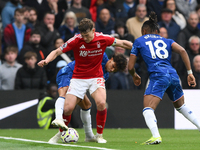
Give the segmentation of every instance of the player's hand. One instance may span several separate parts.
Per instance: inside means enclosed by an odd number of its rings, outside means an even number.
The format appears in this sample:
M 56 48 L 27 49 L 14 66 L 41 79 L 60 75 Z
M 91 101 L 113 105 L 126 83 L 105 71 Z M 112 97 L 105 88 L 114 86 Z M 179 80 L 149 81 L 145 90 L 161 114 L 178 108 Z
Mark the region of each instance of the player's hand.
M 189 74 L 187 78 L 188 84 L 189 86 L 194 87 L 196 86 L 196 81 L 194 76 L 192 75 L 194 74 Z
M 49 63 L 47 60 L 40 60 L 42 61 L 38 62 L 38 66 L 43 67 Z
M 137 86 L 139 86 L 141 83 L 141 78 L 136 72 L 133 77 L 134 84 Z

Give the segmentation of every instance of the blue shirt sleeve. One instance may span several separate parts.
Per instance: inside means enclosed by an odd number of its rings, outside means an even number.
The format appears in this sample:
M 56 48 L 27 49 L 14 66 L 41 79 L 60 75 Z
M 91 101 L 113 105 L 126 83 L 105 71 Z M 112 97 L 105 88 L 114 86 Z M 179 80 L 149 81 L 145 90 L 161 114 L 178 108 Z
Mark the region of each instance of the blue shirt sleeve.
M 137 41 L 136 39 L 132 47 L 130 54 L 132 54 L 138 56 L 139 52 L 139 49 L 140 47 Z

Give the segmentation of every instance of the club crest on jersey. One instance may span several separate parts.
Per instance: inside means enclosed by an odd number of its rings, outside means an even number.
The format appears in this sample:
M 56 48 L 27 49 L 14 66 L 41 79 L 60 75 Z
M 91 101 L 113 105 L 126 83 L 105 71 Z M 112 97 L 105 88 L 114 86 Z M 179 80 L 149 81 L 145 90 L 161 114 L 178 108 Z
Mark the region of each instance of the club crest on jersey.
M 65 48 L 67 47 L 67 42 L 63 44 L 62 47 Z
M 88 54 L 88 52 L 86 51 L 80 51 L 80 52 L 79 56 L 86 57 Z
M 97 48 L 100 48 L 101 46 L 99 40 L 97 43 Z

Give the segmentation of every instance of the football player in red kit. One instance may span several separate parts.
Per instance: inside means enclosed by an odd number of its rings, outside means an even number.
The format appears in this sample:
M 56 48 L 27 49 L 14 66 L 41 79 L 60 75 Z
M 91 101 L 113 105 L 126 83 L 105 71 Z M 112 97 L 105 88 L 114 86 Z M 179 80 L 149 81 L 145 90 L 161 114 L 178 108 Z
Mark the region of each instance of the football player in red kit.
M 74 56 L 76 62 L 71 81 L 65 98 L 64 111 L 64 116 L 70 116 L 72 113 L 77 103 L 78 103 L 83 99 L 86 92 L 88 90 L 90 94 L 95 101 L 97 107 L 96 122 L 97 133 L 95 137 L 98 144 L 99 143 L 104 143 L 108 142 L 102 136 L 106 120 L 107 113 L 106 104 L 106 94 L 105 85 L 103 77 L 103 73 L 101 64 L 104 52 L 107 46 L 118 46 L 122 47 L 126 49 L 132 49 L 132 43 L 128 41 L 124 40 L 115 39 L 114 37 L 100 33 L 96 32 L 93 23 L 91 19 L 84 18 L 80 23 L 78 27 L 81 34 L 76 35 L 63 44 L 63 45 L 49 54 L 46 59 L 39 62 L 38 65 L 42 67 L 52 61 L 58 56 L 68 51 L 73 50 Z M 58 127 L 63 128 L 61 129 L 67 130 L 68 128 L 64 123 L 63 119 L 54 120 Z

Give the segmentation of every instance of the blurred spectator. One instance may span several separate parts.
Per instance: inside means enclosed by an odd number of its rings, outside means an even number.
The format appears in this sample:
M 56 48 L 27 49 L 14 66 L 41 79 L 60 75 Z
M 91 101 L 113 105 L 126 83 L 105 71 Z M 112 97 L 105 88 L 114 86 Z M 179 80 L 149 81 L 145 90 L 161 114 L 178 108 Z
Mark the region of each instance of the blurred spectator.
M 197 26 L 199 21 L 199 20 L 198 16 L 196 12 L 192 12 L 189 14 L 189 18 L 187 19 L 187 23 L 186 27 L 182 30 L 180 32 L 178 35 L 177 39 L 177 43 L 179 43 L 183 48 L 188 49 L 189 47 L 188 41 L 189 39 L 192 35 L 196 35 L 196 36 L 200 37 L 200 31 Z
M 195 56 L 199 54 L 200 54 L 200 38 L 196 36 L 191 36 L 189 40 L 189 49 L 186 50 L 190 59 L 191 65 L 192 63 L 192 62 Z
M 37 14 L 37 10 L 34 8 L 30 8 L 29 10 L 29 14 L 28 23 L 25 25 L 28 27 L 32 29 L 32 30 L 40 26 L 40 23 L 37 19 L 38 15 Z
M 51 125 L 51 121 L 55 119 L 55 103 L 58 96 L 57 87 L 57 85 L 51 83 L 47 85 L 46 90 L 45 92 L 40 94 L 39 101 L 37 108 L 37 118 L 39 127 L 44 129 L 48 129 L 52 127 Z
M 61 10 L 63 11 L 61 12 L 66 12 L 70 7 L 71 9 L 72 1 L 73 0 L 59 0 L 58 3 L 58 9 Z
M 56 65 L 59 60 L 63 60 L 61 56 L 59 56 L 51 62 L 46 66 L 47 75 L 48 81 L 52 79 L 52 77 L 54 77 L 57 72 L 56 71 Z M 55 39 L 54 43 L 54 47 L 51 49 L 56 49 L 60 47 L 60 46 L 64 44 L 64 42 L 62 38 L 58 38 L 56 39 Z M 73 53 L 74 52 L 66 52 L 66 54 L 67 54 L 69 58 L 74 60 Z M 48 52 L 48 53 L 49 54 L 51 51 Z
M 160 27 L 159 29 L 160 31 L 159 35 L 165 38 L 168 38 L 168 33 L 166 28 L 164 27 Z
M 115 26 L 115 34 L 116 32 L 119 36 L 119 39 L 123 40 L 127 40 L 132 42 L 133 43 L 135 39 L 133 35 L 129 34 L 127 28 L 123 22 L 117 22 Z M 127 49 L 125 53 L 125 55 L 130 56 L 130 50 Z
M 158 21 L 161 21 L 161 11 L 163 7 L 164 1 L 165 0 L 149 0 L 148 3 L 149 8 L 150 12 L 153 11 L 157 14 L 157 17 Z
M 47 0 L 48 4 L 48 5 L 50 8 L 52 13 L 55 14 L 55 21 L 54 26 L 57 30 L 59 28 L 64 16 L 64 12 L 60 9 L 58 7 L 58 0 Z
M 63 67 L 67 65 L 67 62 L 64 60 L 59 60 L 56 65 L 55 74 L 50 80 L 50 83 L 53 83 L 57 84 L 56 79 L 58 71 L 63 68 Z
M 49 50 L 53 50 L 55 38 L 56 40 L 59 36 L 60 38 L 59 32 L 54 28 L 55 16 L 53 13 L 49 12 L 47 12 L 44 16 L 43 22 L 41 23 L 40 27 L 37 28 L 39 29 L 41 36 L 41 43 L 44 48 L 49 51 Z
M 47 51 L 42 47 L 40 43 L 41 39 L 40 32 L 36 29 L 32 31 L 31 34 L 29 41 L 29 42 L 26 43 L 22 49 L 19 55 L 19 60 L 18 58 L 19 63 L 23 64 L 25 63 L 24 56 L 26 52 L 31 51 L 36 53 L 37 55 L 37 62 L 41 61 L 41 60 L 46 58 L 47 54 Z
M 6 46 L 8 46 L 13 45 L 18 47 L 18 52 L 19 54 L 24 44 L 29 41 L 31 30 L 29 27 L 28 29 L 24 23 L 23 25 L 24 18 L 24 14 L 23 9 L 18 8 L 15 10 L 14 19 L 15 17 L 15 22 L 6 26 L 6 28 L 4 30 L 4 41 Z
M 104 8 L 108 9 L 110 12 L 111 17 L 114 21 L 118 21 L 118 20 L 122 21 L 126 21 L 128 16 L 124 7 L 122 3 L 121 3 L 116 0 L 106 0 L 106 2 L 100 6 L 99 6 L 97 11 L 99 15 L 100 13 L 100 11 Z
M 29 51 L 30 52 L 26 52 L 24 56 L 25 60 L 25 63 L 17 72 L 15 80 L 15 89 L 44 89 L 46 85 L 47 81 L 46 73 L 45 72 L 44 68 L 39 67 L 36 63 L 37 61 L 37 54 L 35 52 Z
M 197 26 L 200 31 L 200 6 L 199 4 L 196 8 L 196 13 L 197 13 L 199 18 L 199 22 Z
M 0 14 L 2 10 L 4 8 L 6 4 L 9 0 L 0 0 Z
M 0 31 L 0 64 L 1 66 L 1 61 L 2 49 L 3 45 L 2 47 L 2 33 Z
M 43 18 L 45 13 L 48 12 L 52 11 L 51 10 L 48 4 L 47 0 L 26 0 L 24 4 L 26 6 L 32 7 L 36 9 L 37 10 L 38 18 L 39 21 L 42 21 Z
M 126 49 L 125 51 L 125 49 L 121 47 L 115 46 L 114 49 L 115 47 L 114 53 L 115 55 L 120 54 L 125 54 Z
M 30 7 L 26 6 L 23 6 L 22 8 L 24 12 L 24 22 L 22 22 L 26 25 L 28 23 L 29 17 L 30 13 L 29 15 Z
M 196 36 L 191 36 L 189 40 L 189 49 L 186 49 L 187 53 L 188 51 L 188 57 L 189 55 L 191 65 L 193 64 L 193 60 L 196 55 L 200 54 L 200 38 Z M 179 74 L 182 81 L 182 87 L 186 89 L 190 88 L 189 87 L 187 83 L 187 71 L 182 60 L 183 59 L 180 59 L 178 70 L 177 70 Z
M 179 25 L 181 29 L 185 28 L 186 24 L 186 21 L 184 16 L 176 9 L 176 5 L 175 0 L 166 0 L 163 7 L 166 8 L 170 9 L 171 11 L 172 9 L 172 17 L 175 22 Z
M 127 14 L 128 14 L 129 10 L 134 7 L 135 3 L 134 0 L 124 0 L 123 5 Z
M 196 55 L 193 60 L 193 73 L 195 77 L 196 81 L 197 84 L 195 88 L 198 89 L 200 89 L 200 55 Z
M 101 32 L 105 34 L 110 34 L 114 33 L 114 27 L 115 23 L 111 18 L 110 13 L 108 9 L 105 8 L 101 10 L 99 16 L 99 17 L 96 22 L 95 25 L 96 30 L 97 32 Z
M 17 54 L 18 56 L 18 51 L 17 47 L 10 46 L 6 48 L 5 53 L 5 62 L 1 65 L 0 66 L 0 90 L 13 90 L 14 88 L 16 73 L 19 68 L 21 68 L 22 65 L 16 62 Z
M 95 22 L 96 22 L 98 16 L 97 15 L 97 10 L 99 6 L 104 4 L 105 3 L 103 2 L 107 0 L 92 0 L 93 1 L 89 0 L 86 0 L 82 1 L 83 6 L 88 7 L 86 8 L 90 8 L 89 9 L 91 16 L 92 20 Z M 88 5 L 89 7 L 86 6 Z
M 120 90 L 118 89 L 129 90 L 138 88 L 134 85 L 134 83 L 132 77 L 129 73 L 128 70 L 128 63 L 127 66 L 125 70 L 124 71 L 120 71 L 110 75 L 109 79 L 108 80 L 108 84 L 110 85 L 107 85 L 109 89 L 116 89 Z M 127 61 L 129 61 L 129 59 L 127 56 Z
M 175 23 L 172 19 L 172 10 L 168 9 L 169 8 L 165 8 L 163 9 L 162 10 L 161 16 L 161 20 L 162 21 L 158 22 L 158 25 L 161 27 L 165 27 L 167 29 L 168 35 L 169 38 L 174 40 L 175 42 L 180 31 L 180 26 Z
M 14 22 L 14 18 L 15 10 L 18 8 L 22 8 L 22 7 L 19 2 L 19 0 L 9 0 L 11 1 L 7 2 L 1 13 L 2 19 L 3 30 L 8 24 L 10 24 Z
M 126 23 L 126 25 L 130 34 L 132 34 L 135 38 L 136 39 L 141 36 L 142 36 L 141 32 L 141 28 L 144 22 L 148 20 L 148 17 L 145 16 L 147 15 L 146 6 L 143 4 L 139 4 L 138 6 L 137 4 L 136 12 L 136 16 L 128 19 Z
M 79 33 L 78 28 L 78 24 L 76 16 L 74 12 L 70 11 L 68 11 L 67 13 L 66 11 L 65 17 L 64 17 L 61 25 L 59 29 L 59 31 L 61 38 L 65 41 L 66 41 L 73 37 L 74 35 Z
M 83 18 L 87 18 L 91 19 L 91 15 L 88 8 L 84 7 L 81 2 L 83 1 L 81 0 L 73 0 L 73 3 L 71 8 L 66 11 L 73 11 L 76 15 L 78 22 L 79 23 Z
M 188 18 L 190 13 L 194 11 L 195 11 L 195 9 L 197 5 L 197 1 L 195 0 L 178 0 L 174 1 L 176 2 L 177 9 L 178 9 L 180 13 L 181 13 L 186 17 L 184 18 Z
M 137 5 L 142 4 L 144 4 L 146 6 L 147 10 L 147 16 L 149 16 L 150 12 L 149 5 L 148 4 L 148 0 L 135 0 L 134 6 L 131 8 L 130 9 L 128 12 L 128 18 L 135 17 L 135 14 Z

